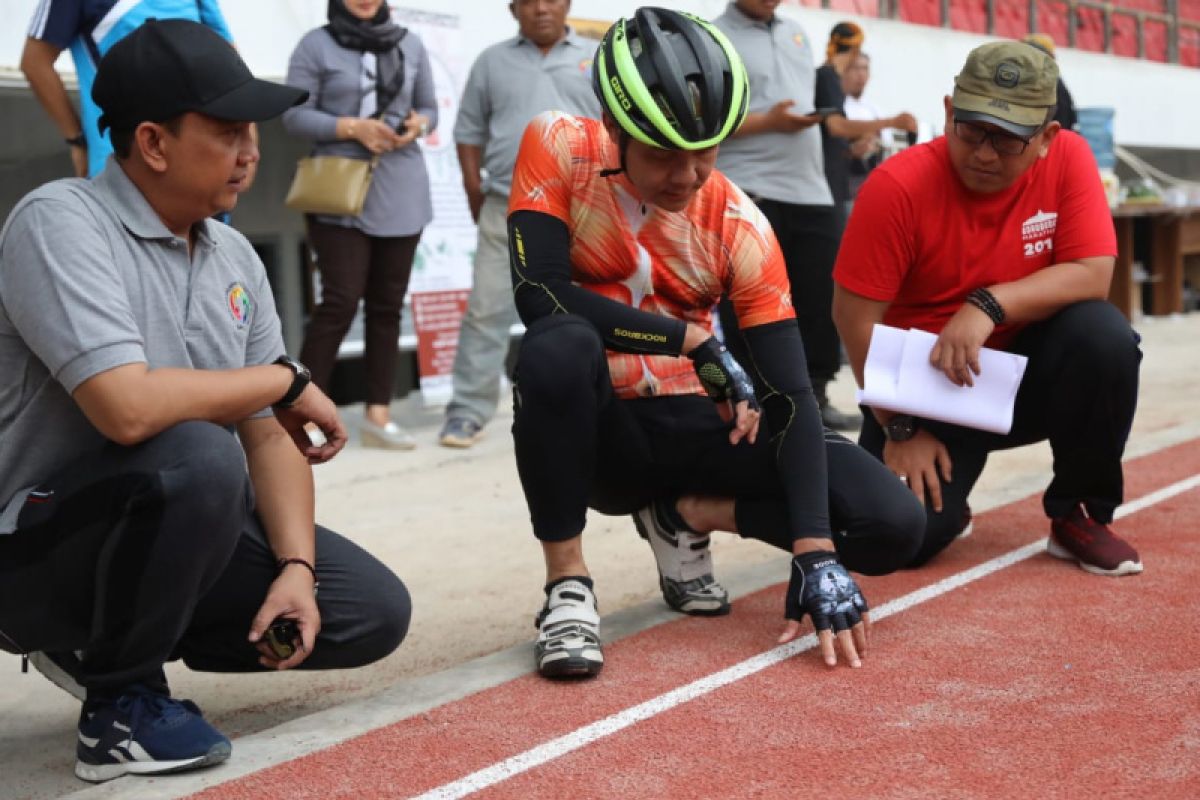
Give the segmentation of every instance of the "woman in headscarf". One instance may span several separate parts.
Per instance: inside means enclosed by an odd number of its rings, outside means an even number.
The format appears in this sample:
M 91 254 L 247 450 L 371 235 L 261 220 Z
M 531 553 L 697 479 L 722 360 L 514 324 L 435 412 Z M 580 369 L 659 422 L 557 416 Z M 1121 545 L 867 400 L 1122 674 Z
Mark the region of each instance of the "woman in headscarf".
M 321 299 L 308 325 L 300 357 L 322 389 L 327 392 L 340 345 L 362 300 L 365 318 L 366 411 L 361 427 L 363 445 L 395 449 L 412 449 L 415 439 L 390 418 L 402 305 L 422 229 L 433 218 L 429 182 L 418 139 L 433 130 L 437 122 L 437 108 L 429 57 L 419 38 L 394 22 L 384 0 L 329 0 L 328 24 L 306 33 L 291 55 L 286 83 L 310 91 L 309 101 L 287 112 L 282 119 L 288 133 L 314 141 L 313 154 L 378 160 L 364 206 L 359 216 L 306 215 L 308 237 L 321 277 Z

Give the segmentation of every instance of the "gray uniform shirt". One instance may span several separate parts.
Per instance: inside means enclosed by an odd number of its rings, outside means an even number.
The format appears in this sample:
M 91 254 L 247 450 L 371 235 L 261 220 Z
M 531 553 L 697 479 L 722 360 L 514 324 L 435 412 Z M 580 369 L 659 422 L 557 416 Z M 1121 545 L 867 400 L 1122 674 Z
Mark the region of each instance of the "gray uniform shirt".
M 286 83 L 309 91 L 308 101 L 283 113 L 282 122 L 289 134 L 314 141 L 313 154 L 370 159 L 370 152 L 355 140 L 336 140 L 336 124 L 339 116 L 359 117 L 363 109 L 364 94 L 374 89 L 373 73 L 367 76 L 363 53 L 341 47 L 323 27 L 312 30 L 302 38 L 290 57 Z M 431 221 L 433 214 L 429 181 L 421 146 L 416 142 L 380 156 L 361 214 L 357 217 L 319 216 L 319 221 L 358 229 L 372 236 L 406 236 L 418 233 Z M 428 118 L 433 131 L 438 119 L 436 96 L 429 57 L 420 38 L 410 31 L 399 43 L 404 57 L 404 79 L 398 96 L 383 110 L 382 120 L 395 128 L 414 110 Z
M 196 224 L 197 239 L 189 260 L 187 241 L 172 234 L 113 158 L 94 180 L 68 179 L 45 184 L 19 201 L 0 235 L 0 431 L 0 535 L 12 532 L 27 491 L 77 458 L 101 448 L 106 442 L 70 396 L 79 385 L 99 373 L 130 363 L 146 363 L 151 368 L 229 369 L 270 363 L 285 352 L 272 293 L 261 261 L 243 236 L 226 225 L 209 220 Z
M 714 25 L 727 35 L 745 63 L 750 84 L 749 113 L 764 113 L 781 100 L 793 100 L 792 113 L 807 114 L 814 110 L 815 80 L 816 71 L 810 40 L 798 23 L 776 14 L 768 24 L 748 17 L 731 3 L 723 14 L 714 20 Z M 825 178 L 820 127 L 816 124 L 798 133 L 769 132 L 724 140 L 719 150 L 717 167 L 746 192 L 758 197 L 795 204 L 828 206 L 834 203 Z
M 545 55 L 533 42 L 520 36 L 492 45 L 481 53 L 470 70 L 454 129 L 455 143 L 483 147 L 484 191 L 507 197 L 511 189 L 511 178 L 521 138 L 529 122 L 543 111 L 556 110 L 577 116 L 600 118 L 600 108 L 592 89 L 592 60 L 596 46 L 568 29 L 568 34 Z

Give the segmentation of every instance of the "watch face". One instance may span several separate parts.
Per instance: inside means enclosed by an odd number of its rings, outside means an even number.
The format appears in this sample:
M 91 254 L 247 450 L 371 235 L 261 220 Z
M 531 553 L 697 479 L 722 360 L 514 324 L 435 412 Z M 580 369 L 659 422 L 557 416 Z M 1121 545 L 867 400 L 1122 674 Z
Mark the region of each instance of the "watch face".
M 906 441 L 910 439 L 915 435 L 916 429 L 915 421 L 911 416 L 905 415 L 896 415 L 888 423 L 885 429 L 886 437 L 893 441 Z

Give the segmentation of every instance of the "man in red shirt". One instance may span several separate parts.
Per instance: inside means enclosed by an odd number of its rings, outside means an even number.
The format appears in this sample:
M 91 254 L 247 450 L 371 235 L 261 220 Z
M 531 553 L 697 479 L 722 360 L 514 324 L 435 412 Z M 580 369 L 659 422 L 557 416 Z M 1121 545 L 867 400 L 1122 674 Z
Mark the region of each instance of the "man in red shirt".
M 1011 433 L 999 435 L 875 409 L 866 415 L 860 443 L 905 480 L 927 509 L 926 539 L 911 566 L 923 564 L 947 546 L 971 522 L 967 498 L 991 451 L 1048 439 L 1054 455 L 1053 478 L 1044 496 L 1044 509 L 1052 521 L 1048 552 L 1100 575 L 1124 575 L 1142 571 L 1137 552 L 1108 528 L 1123 495 L 1122 455 L 1135 411 L 1140 358 L 1137 335 L 1117 310 L 1106 302 L 1116 249 L 1115 234 L 1095 163 L 1083 139 L 1055 123 L 1057 68 L 1053 59 L 1019 42 L 997 42 L 974 49 L 956 79 L 954 95 L 944 99 L 946 136 L 890 159 L 873 172 L 858 197 L 835 268 L 834 318 L 860 385 L 874 323 L 938 333 L 930 361 L 957 385 L 974 385 L 982 345 L 1023 354 L 1030 360 L 1017 396 Z

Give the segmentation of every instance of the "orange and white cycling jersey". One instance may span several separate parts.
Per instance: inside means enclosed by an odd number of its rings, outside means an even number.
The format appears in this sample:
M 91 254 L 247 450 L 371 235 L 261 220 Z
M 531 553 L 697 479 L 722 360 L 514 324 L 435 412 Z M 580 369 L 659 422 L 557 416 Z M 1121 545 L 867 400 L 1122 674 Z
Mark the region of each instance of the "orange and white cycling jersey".
M 530 211 L 549 214 L 565 222 L 570 232 L 571 279 L 577 285 L 645 311 L 675 318 L 712 330 L 714 307 L 724 293 L 729 295 L 743 329 L 795 317 L 783 257 L 768 222 L 751 199 L 715 169 L 684 211 L 672 212 L 643 204 L 625 174 L 601 178 L 600 171 L 619 165 L 619 151 L 599 121 L 548 111 L 533 119 L 523 136 L 513 176 L 509 212 Z M 703 393 L 689 360 L 664 355 L 638 355 L 608 351 L 609 366 L 616 395 L 623 398 Z

